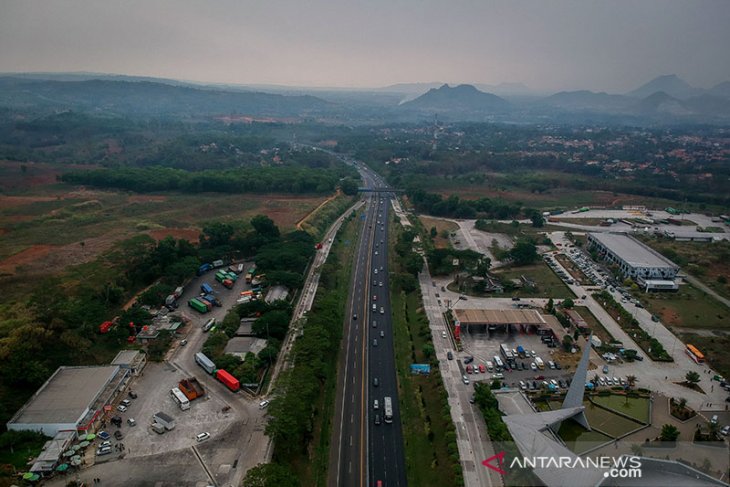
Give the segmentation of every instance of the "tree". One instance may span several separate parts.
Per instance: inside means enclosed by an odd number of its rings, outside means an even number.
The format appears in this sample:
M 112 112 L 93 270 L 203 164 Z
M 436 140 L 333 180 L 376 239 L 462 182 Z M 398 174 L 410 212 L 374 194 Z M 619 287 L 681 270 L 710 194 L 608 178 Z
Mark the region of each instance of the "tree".
M 637 380 L 637 377 L 634 375 L 627 375 L 626 378 L 627 384 L 629 388 L 630 389 L 634 387 Z
M 700 374 L 694 371 L 689 371 L 685 376 L 686 382 L 691 385 L 696 385 L 700 380 Z
M 567 298 L 562 301 L 562 307 L 566 309 L 570 309 L 574 307 L 574 302 L 571 298 Z
M 234 233 L 235 229 L 231 224 L 222 222 L 213 222 L 205 225 L 202 230 L 202 234 L 200 236 L 200 245 L 208 248 L 213 248 L 229 244 L 230 240 Z
M 545 308 L 548 313 L 553 313 L 554 309 L 554 303 L 553 298 L 549 298 Z
M 532 226 L 536 228 L 540 228 L 544 226 L 545 221 L 543 217 L 539 212 L 534 212 L 530 218 L 532 223 Z
M 677 401 L 677 405 L 680 410 L 682 410 L 686 407 L 687 401 L 687 399 L 685 398 L 679 398 Z
M 243 487 L 300 487 L 301 483 L 289 466 L 277 463 L 270 463 L 266 464 L 260 464 L 254 467 L 247 472 L 243 482 Z
M 568 335 L 565 335 L 562 340 L 562 344 L 563 348 L 566 352 L 570 351 L 573 345 L 573 340 L 572 336 Z
M 271 218 L 265 215 L 255 215 L 251 220 L 251 224 L 257 233 L 265 237 L 275 239 L 279 237 L 280 233 L 278 228 Z
M 282 340 L 285 336 L 288 329 L 290 316 L 288 312 L 281 310 L 274 310 L 264 314 L 253 323 L 252 330 L 257 336 L 262 337 L 270 336 Z
M 668 424 L 663 424 L 660 435 L 660 440 L 666 442 L 675 442 L 678 438 L 680 434 L 679 430 L 674 425 Z
M 427 359 L 430 359 L 433 355 L 434 357 L 435 351 L 434 346 L 430 343 L 425 343 L 422 347 L 422 351 L 424 355 Z
M 356 195 L 358 193 L 359 187 L 358 183 L 353 179 L 348 177 L 341 180 L 339 185 L 340 189 L 345 195 L 352 196 Z
M 438 236 L 438 232 L 435 226 L 430 228 L 430 234 L 431 238 L 435 238 Z
M 517 242 L 508 254 L 516 266 L 520 266 L 532 264 L 539 259 L 536 247 L 531 241 L 523 239 Z

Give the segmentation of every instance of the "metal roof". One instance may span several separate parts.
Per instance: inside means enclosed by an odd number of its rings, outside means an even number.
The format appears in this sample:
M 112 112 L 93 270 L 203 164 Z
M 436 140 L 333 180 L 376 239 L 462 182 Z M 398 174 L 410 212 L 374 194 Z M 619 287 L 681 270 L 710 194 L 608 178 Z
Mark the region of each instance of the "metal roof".
M 61 366 L 36 393 L 16 414 L 8 424 L 60 424 L 77 422 L 92 405 L 97 398 L 121 369 L 115 365 L 107 366 L 71 367 Z
M 598 242 L 632 267 L 639 268 L 650 267 L 657 268 L 670 267 L 678 270 L 679 266 L 657 252 L 635 239 L 624 233 L 590 233 L 589 236 L 594 240 Z
M 537 310 L 501 310 L 479 309 L 454 309 L 453 311 L 458 321 L 463 325 L 491 324 L 495 325 L 516 324 L 533 324 L 537 325 L 544 324 L 546 321 Z

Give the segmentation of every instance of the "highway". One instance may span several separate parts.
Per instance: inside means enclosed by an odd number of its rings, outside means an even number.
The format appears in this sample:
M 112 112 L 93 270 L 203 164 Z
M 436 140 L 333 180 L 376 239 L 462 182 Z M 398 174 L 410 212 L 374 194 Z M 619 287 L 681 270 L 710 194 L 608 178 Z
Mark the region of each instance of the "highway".
M 402 431 L 400 420 L 389 295 L 387 251 L 387 222 L 391 193 L 374 193 L 366 197 L 366 206 L 358 213 L 363 223 L 353 269 L 343 342 L 343 349 L 338 366 L 337 394 L 330 455 L 330 474 L 328 486 L 406 486 L 406 478 Z M 359 167 L 365 188 L 381 188 L 385 186 L 378 176 L 365 168 Z M 385 422 L 385 396 L 392 399 L 393 422 Z M 374 400 L 378 400 L 378 410 L 374 409 Z

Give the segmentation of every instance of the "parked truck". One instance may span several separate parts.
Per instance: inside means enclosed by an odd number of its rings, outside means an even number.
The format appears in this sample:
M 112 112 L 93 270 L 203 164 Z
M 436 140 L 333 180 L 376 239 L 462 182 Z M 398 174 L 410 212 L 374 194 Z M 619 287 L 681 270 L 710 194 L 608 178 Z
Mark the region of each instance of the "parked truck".
M 199 276 L 212 269 L 213 268 L 211 264 L 207 263 L 203 264 L 198 268 L 197 275 L 199 275 Z
M 166 430 L 170 431 L 175 428 L 175 420 L 164 412 L 158 412 L 153 415 L 152 421 L 160 424 L 165 427 Z
M 210 374 L 215 374 L 216 367 L 212 360 L 209 359 L 206 355 L 201 352 L 195 353 L 195 360 L 204 370 Z
M 201 296 L 198 297 L 194 299 L 196 299 L 207 307 L 208 311 L 211 311 L 213 308 L 213 303 Z
M 211 294 L 207 294 L 201 297 L 213 305 L 219 307 L 223 306 L 222 305 L 220 301 L 215 295 Z
M 535 364 L 538 368 L 539 369 L 543 371 L 545 366 L 543 361 L 540 357 L 536 357 L 535 360 Z
M 203 283 L 201 286 L 201 291 L 205 294 L 212 294 L 213 292 L 213 288 L 207 283 Z
M 240 384 L 238 380 L 229 373 L 222 369 L 216 370 L 216 378 L 225 385 L 233 392 L 237 392 L 240 388 Z
M 524 358 L 525 356 L 525 351 L 524 347 L 520 346 L 517 346 L 516 350 L 519 357 Z
M 223 260 L 214 260 L 212 264 L 213 268 L 219 268 L 224 266 L 225 264 Z
M 201 313 L 206 313 L 209 311 L 208 306 L 196 298 L 194 298 L 188 301 L 188 305 L 192 308 Z
M 159 434 L 163 434 L 167 431 L 163 425 L 157 422 L 152 422 L 151 426 L 153 430 L 154 431 Z
M 197 379 L 193 377 L 184 379 L 179 382 L 178 387 L 181 392 L 191 401 L 204 396 L 205 394 L 203 387 Z

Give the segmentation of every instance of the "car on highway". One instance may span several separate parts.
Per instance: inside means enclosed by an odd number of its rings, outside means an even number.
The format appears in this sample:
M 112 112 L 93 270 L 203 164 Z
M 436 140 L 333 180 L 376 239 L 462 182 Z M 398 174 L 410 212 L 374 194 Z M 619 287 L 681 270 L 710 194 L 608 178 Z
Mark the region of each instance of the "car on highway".
M 376 377 L 374 377 L 373 380 L 373 385 L 374 387 L 378 387 L 379 385 L 379 379 Z
M 379 282 L 379 287 L 383 287 L 383 282 L 381 282 L 383 281 Z
M 377 328 L 377 323 L 374 319 L 372 323 L 373 328 Z
M 378 305 L 374 304 L 372 306 L 373 311 L 377 311 L 377 306 Z
M 373 402 L 373 409 L 378 410 L 379 408 L 379 403 L 378 399 L 375 399 Z
M 384 307 L 381 307 L 380 310 L 380 314 L 384 314 Z
M 353 320 L 357 320 L 357 314 L 353 314 Z
M 378 346 L 378 342 L 377 339 L 373 339 L 373 347 L 377 347 Z
M 380 415 L 378 414 L 377 413 L 374 417 L 374 424 L 376 425 L 380 425 L 381 423 Z
M 384 331 L 381 330 L 380 333 L 380 337 L 383 338 L 385 337 Z

